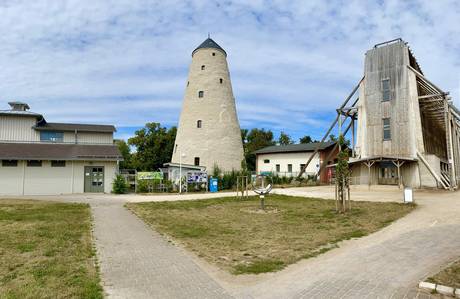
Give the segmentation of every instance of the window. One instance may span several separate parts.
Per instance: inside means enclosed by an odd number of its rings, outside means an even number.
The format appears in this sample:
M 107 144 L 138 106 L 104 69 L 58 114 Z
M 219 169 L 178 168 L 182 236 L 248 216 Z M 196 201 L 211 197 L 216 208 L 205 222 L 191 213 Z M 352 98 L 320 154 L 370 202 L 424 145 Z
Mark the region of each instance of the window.
M 27 161 L 27 166 L 30 167 L 41 167 L 42 165 L 42 161 L 40 160 L 31 160 Z
M 268 159 L 264 159 L 264 163 L 266 164 L 270 163 L 270 160 Z
M 305 166 L 305 164 L 300 164 L 300 170 L 302 170 Z
M 17 160 L 2 160 L 2 166 L 5 167 L 17 167 Z
M 66 161 L 62 161 L 58 160 L 56 161 L 51 161 L 51 167 L 65 167 L 66 165 Z
M 217 54 L 214 52 L 213 51 L 212 56 L 215 56 Z
M 63 132 L 47 131 L 41 131 L 40 134 L 40 141 L 61 142 L 63 142 Z
M 390 118 L 384 118 L 383 121 L 383 140 L 390 140 L 391 138 L 391 133 Z
M 197 123 L 197 128 L 202 128 L 202 120 L 198 120 Z
M 187 81 L 187 86 L 189 86 L 189 81 Z
M 388 79 L 383 79 L 382 82 L 382 101 L 390 101 L 391 97 L 390 96 L 390 80 Z
M 199 166 L 200 164 L 200 158 L 199 157 L 195 157 L 194 160 L 194 164 L 195 166 Z
M 276 164 L 276 172 L 280 172 L 280 164 Z
M 205 65 L 202 65 L 201 68 L 201 70 L 205 70 Z
M 199 90 L 198 95 L 199 98 L 203 98 L 204 96 L 204 91 L 200 91 Z
M 219 80 L 221 85 L 223 83 L 223 79 L 221 78 Z
M 288 165 L 288 172 L 291 173 L 292 171 L 292 164 L 288 164 L 287 167 Z

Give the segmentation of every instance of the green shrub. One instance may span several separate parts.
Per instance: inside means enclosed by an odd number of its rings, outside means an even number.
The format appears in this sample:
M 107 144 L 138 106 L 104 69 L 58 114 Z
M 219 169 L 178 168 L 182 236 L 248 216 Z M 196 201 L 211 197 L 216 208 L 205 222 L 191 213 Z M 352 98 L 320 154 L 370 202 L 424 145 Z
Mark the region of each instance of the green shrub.
M 128 189 L 128 185 L 122 175 L 116 175 L 116 177 L 114 179 L 112 188 L 112 192 L 116 194 L 122 194 L 126 193 Z
M 137 180 L 137 187 L 136 192 L 139 193 L 148 193 L 150 190 L 149 186 L 151 185 L 150 180 Z

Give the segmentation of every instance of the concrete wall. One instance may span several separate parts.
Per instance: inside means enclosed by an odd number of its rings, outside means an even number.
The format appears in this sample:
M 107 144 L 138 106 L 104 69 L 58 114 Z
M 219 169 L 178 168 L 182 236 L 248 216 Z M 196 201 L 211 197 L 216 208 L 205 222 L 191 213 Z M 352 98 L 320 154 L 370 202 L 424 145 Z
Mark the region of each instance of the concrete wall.
M 84 193 L 84 166 L 104 166 L 104 193 L 110 193 L 112 189 L 112 183 L 117 171 L 117 163 L 104 161 L 67 161 L 65 167 L 51 167 L 51 161 L 43 161 L 41 167 L 27 167 L 25 161 L 18 161 L 18 167 L 3 167 L 0 163 L 0 195 L 46 195 L 59 194 Z
M 227 62 L 224 53 L 216 49 L 205 48 L 197 50 L 193 55 L 188 78 L 175 144 L 175 150 L 172 157 L 172 163 L 179 163 L 181 153 L 186 155 L 182 158 L 182 163 L 194 165 L 194 157 L 200 157 L 200 166 L 204 166 L 211 172 L 215 163 L 223 170 L 228 171 L 234 169 L 239 171 L 244 156 L 240 130 Z M 204 91 L 204 98 L 198 98 L 198 91 Z M 202 128 L 197 128 L 197 120 L 202 120 Z M 202 66 L 206 67 L 202 70 Z

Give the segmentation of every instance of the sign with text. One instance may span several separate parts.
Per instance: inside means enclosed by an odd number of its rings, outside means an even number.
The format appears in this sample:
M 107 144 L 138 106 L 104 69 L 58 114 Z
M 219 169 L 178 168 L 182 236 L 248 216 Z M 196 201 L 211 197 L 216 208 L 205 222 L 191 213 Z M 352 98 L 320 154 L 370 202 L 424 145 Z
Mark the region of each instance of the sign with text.
M 187 173 L 187 183 L 207 183 L 207 174 L 206 172 L 198 171 L 191 171 Z
M 138 172 L 137 175 L 138 180 L 162 180 L 163 178 L 163 173 L 161 172 Z

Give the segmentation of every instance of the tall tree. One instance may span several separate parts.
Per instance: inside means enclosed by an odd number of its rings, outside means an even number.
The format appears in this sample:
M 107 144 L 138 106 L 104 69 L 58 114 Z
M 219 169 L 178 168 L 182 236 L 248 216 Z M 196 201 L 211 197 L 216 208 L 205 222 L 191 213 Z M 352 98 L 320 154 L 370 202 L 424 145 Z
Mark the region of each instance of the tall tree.
M 312 138 L 308 135 L 307 135 L 303 137 L 302 136 L 299 140 L 299 143 L 303 144 L 307 144 L 313 142 Z
M 282 131 L 281 131 L 278 141 L 279 144 L 282 145 L 288 145 L 293 143 L 293 140 L 292 142 L 291 137 Z
M 132 158 L 133 156 L 131 152 L 130 148 L 126 141 L 122 139 L 117 139 L 119 140 L 115 140 L 115 144 L 116 144 L 124 160 L 120 162 L 119 168 L 122 169 L 131 169 L 135 168 L 135 167 L 132 162 Z
M 135 136 L 128 139 L 128 144 L 134 146 L 136 149 L 136 153 L 133 158 L 135 164 L 137 169 L 140 170 L 152 171 L 162 167 L 165 162 L 170 162 L 172 155 L 177 130 L 176 126 L 169 129 L 163 127 L 158 123 L 147 123 L 145 127 L 135 132 Z
M 244 147 L 245 157 L 246 163 L 248 170 L 253 171 L 255 170 L 255 155 L 253 152 L 264 147 L 277 144 L 276 143 L 273 138 L 273 132 L 269 130 L 261 129 L 254 128 L 249 131 L 246 136 L 246 139 L 244 143 Z

